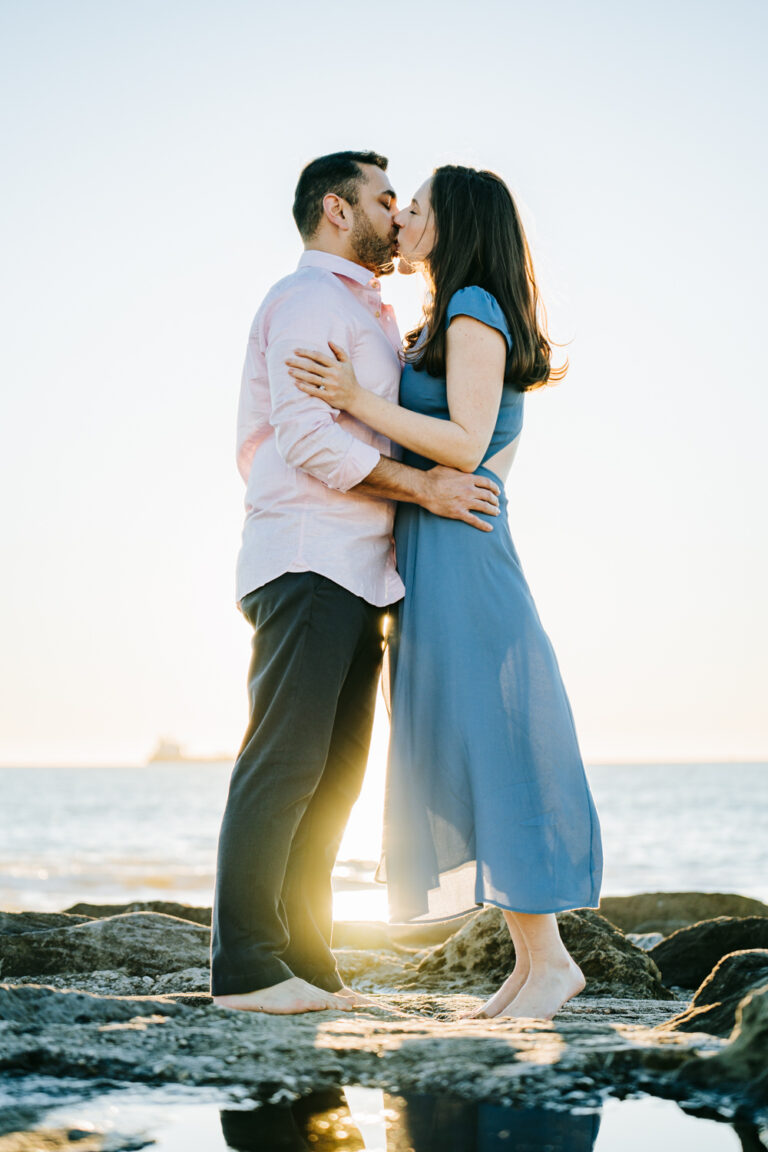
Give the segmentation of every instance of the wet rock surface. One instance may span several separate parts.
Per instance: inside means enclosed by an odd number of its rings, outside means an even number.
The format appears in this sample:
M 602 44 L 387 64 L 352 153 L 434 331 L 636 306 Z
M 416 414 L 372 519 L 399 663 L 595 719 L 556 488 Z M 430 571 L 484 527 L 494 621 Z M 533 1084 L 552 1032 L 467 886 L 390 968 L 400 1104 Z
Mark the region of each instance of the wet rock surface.
M 575 1075 L 589 1074 L 603 1087 L 615 1083 L 618 1068 L 632 1080 L 654 1066 L 661 1051 L 665 1067 L 675 1067 L 703 1045 L 714 1051 L 723 1042 L 680 1033 L 657 1038 L 652 1026 L 668 1017 L 670 1004 L 597 998 L 564 1009 L 556 1021 L 468 1021 L 460 1018 L 478 1003 L 477 997 L 390 993 L 388 1007 L 339 1014 L 326 1012 L 286 1018 L 228 1012 L 209 1004 L 195 1006 L 161 998 L 99 998 L 42 987 L 20 989 L 31 1000 L 19 1012 L 18 989 L 3 988 L 0 1011 L 10 1002 L 13 1015 L 1 1024 L 0 1070 L 144 1082 L 220 1085 L 243 1083 L 257 1099 L 271 1098 L 280 1088 L 300 1094 L 345 1083 L 423 1091 L 455 1091 L 470 1098 L 493 1098 L 496 1093 L 539 1098 L 552 1092 L 551 1076 L 561 1089 Z M 34 1005 L 42 1025 L 32 1030 L 24 1013 Z
M 649 954 L 658 966 L 665 986 L 694 990 L 703 982 L 715 966 L 724 956 L 737 951 L 768 948 L 768 918 L 753 916 L 739 918 L 724 916 L 698 923 L 676 931 L 653 948 Z
M 768 917 L 768 905 L 756 899 L 732 893 L 686 892 L 663 892 L 601 898 L 599 912 L 623 932 L 640 934 L 660 932 L 665 936 L 692 924 L 722 916 L 736 917 L 759 916 Z
M 630 943 L 622 933 L 598 913 L 590 910 L 560 913 L 557 918 L 562 939 L 585 975 L 587 982 L 586 993 L 662 1000 L 671 998 L 671 993 L 661 984 L 659 970 L 647 954 Z M 445 943 L 431 950 L 419 963 L 413 978 L 422 987 L 442 987 L 452 991 L 466 990 L 490 992 L 504 980 L 514 966 L 514 949 L 503 918 L 496 908 L 486 908 L 477 915 Z
M 737 1010 L 740 1003 L 750 992 L 768 984 L 768 950 L 755 949 L 732 953 L 723 957 L 697 990 L 689 1007 L 685 1012 L 669 1021 L 669 1026 L 678 1030 L 695 1032 L 702 1031 L 727 1038 L 735 1027 Z M 768 1064 L 768 1049 L 765 1057 Z
M 700 1028 L 676 1027 L 690 1006 L 662 986 L 654 962 L 595 911 L 583 910 L 559 916 L 561 936 L 587 976 L 588 988 L 549 1021 L 464 1019 L 509 972 L 514 959 L 511 942 L 498 909 L 479 912 L 446 942 L 417 952 L 403 947 L 337 950 L 343 978 L 359 989 L 382 993 L 384 1003 L 350 1013 L 327 1012 L 290 1017 L 231 1012 L 215 1007 L 208 996 L 208 928 L 183 917 L 145 910 L 50 926 L 29 919 L 26 930 L 0 935 L 0 1073 L 42 1075 L 62 1079 L 241 1088 L 256 1100 L 288 1099 L 349 1084 L 528 1105 L 598 1102 L 606 1092 L 654 1091 L 714 1108 L 725 1098 L 731 1108 L 755 1111 L 768 1106 L 768 1086 L 754 1055 L 766 1041 L 767 1017 L 764 992 L 753 991 L 751 1000 L 738 996 L 741 981 L 748 991 L 762 970 L 755 958 L 728 965 L 714 976 L 696 1008 L 739 998 L 738 1023 L 732 1039 L 726 1039 L 722 1024 L 703 1015 Z

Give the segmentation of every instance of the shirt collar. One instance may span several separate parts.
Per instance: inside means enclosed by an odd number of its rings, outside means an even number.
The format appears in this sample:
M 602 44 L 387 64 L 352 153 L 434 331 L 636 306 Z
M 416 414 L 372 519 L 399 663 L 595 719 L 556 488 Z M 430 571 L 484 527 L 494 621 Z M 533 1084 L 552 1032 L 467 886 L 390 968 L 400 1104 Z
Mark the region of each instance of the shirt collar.
M 326 269 L 334 273 L 354 280 L 363 286 L 378 286 L 378 281 L 373 273 L 368 269 L 358 264 L 336 255 L 322 250 L 307 250 L 302 253 L 298 267 L 317 267 Z

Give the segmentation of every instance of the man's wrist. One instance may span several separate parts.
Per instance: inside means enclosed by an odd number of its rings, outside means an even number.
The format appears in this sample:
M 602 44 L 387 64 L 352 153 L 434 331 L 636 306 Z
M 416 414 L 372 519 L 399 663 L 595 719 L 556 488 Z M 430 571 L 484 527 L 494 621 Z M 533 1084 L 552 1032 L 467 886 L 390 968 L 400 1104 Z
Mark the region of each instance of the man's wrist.
M 416 468 L 414 471 L 418 473 L 418 477 L 415 481 L 415 489 L 413 501 L 423 507 L 429 509 L 431 500 L 434 494 L 434 483 L 429 471 L 423 471 Z

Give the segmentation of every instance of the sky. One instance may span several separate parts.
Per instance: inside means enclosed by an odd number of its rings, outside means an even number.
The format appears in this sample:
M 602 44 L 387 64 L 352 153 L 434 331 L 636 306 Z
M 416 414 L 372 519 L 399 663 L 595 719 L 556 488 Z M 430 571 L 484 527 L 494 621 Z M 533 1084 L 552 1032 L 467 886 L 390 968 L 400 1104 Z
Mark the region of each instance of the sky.
M 766 372 L 761 339 L 766 300 L 765 5 L 759 2 L 494 2 L 324 6 L 301 2 L 97 0 L 0 2 L 2 145 L 0 435 L 3 593 L 0 603 L 0 763 L 142 763 L 161 735 L 180 741 L 191 753 L 233 753 L 245 727 L 249 631 L 234 605 L 234 568 L 243 516 L 243 487 L 234 464 L 234 426 L 240 375 L 251 318 L 270 284 L 294 268 L 301 249 L 289 209 L 298 172 L 312 157 L 341 148 L 372 148 L 389 156 L 392 181 L 403 203 L 436 164 L 451 161 L 491 168 L 506 178 L 523 214 L 554 339 L 565 343 L 571 367 L 564 383 L 528 397 L 524 432 L 508 486 L 512 532 L 544 625 L 554 643 L 587 761 L 768 758 L 765 491 Z M 420 315 L 417 277 L 383 282 L 405 331 Z M 387 737 L 379 721 L 376 757 Z

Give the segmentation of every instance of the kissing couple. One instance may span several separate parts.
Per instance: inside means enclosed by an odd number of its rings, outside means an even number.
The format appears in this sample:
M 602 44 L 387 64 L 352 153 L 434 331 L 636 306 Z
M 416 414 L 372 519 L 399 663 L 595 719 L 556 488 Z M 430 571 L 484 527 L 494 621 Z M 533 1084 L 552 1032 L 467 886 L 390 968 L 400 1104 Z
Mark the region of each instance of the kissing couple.
M 296 269 L 268 291 L 250 330 L 238 412 L 238 466 L 246 486 L 246 515 L 237 573 L 237 603 L 255 633 L 248 681 L 250 720 L 232 775 L 219 843 L 212 941 L 212 996 L 219 1007 L 279 1014 L 350 1008 L 372 1001 L 342 984 L 332 949 L 332 868 L 365 771 L 383 650 L 389 647 L 391 724 L 380 876 L 386 878 L 392 923 L 446 920 L 487 904 L 500 908 L 514 945 L 515 969 L 475 1015 L 549 1018 L 584 987 L 584 976 L 560 940 L 556 912 L 598 905 L 602 864 L 600 829 L 556 657 L 538 616 L 510 533 L 504 485 L 520 439 L 525 394 L 563 376 L 552 364 L 528 245 L 512 194 L 495 173 L 454 165 L 438 167 L 401 209 L 381 154 L 348 151 L 319 157 L 302 169 L 292 211 L 305 248 Z M 379 277 L 392 272 L 398 259 L 400 272 L 421 272 L 427 288 L 421 322 L 401 340 L 392 307 L 382 303 Z

